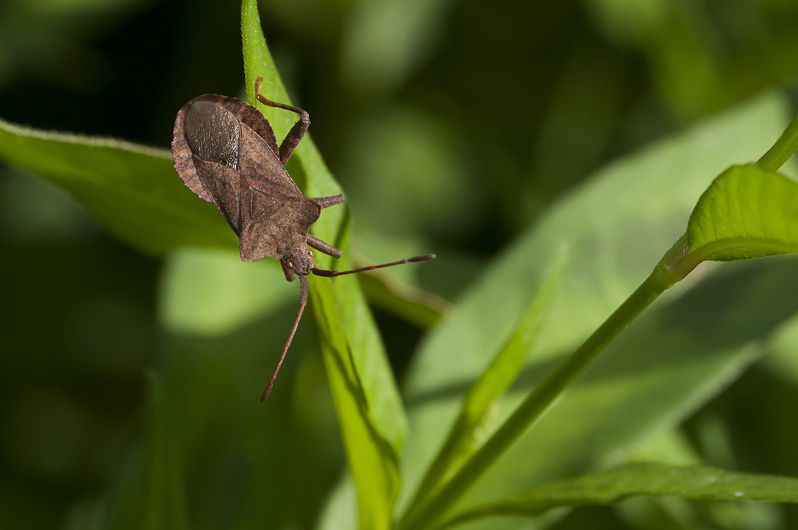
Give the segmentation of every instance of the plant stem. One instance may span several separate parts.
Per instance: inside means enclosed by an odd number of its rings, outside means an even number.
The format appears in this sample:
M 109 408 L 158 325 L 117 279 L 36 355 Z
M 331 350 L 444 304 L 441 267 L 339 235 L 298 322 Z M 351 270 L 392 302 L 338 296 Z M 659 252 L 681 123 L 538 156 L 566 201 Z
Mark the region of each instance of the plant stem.
M 797 115 L 775 143 L 757 162 L 759 166 L 769 170 L 776 171 L 794 155 L 798 149 L 798 117 Z
M 603 350 L 614 339 L 647 307 L 666 289 L 685 275 L 684 271 L 674 274 L 671 260 L 677 243 L 642 284 L 634 292 L 579 348 L 563 361 L 541 384 L 534 388 L 509 418 L 455 475 L 427 501 L 411 509 L 399 525 L 402 530 L 426 530 L 448 511 L 505 450 L 527 430 L 540 417 L 571 382 L 584 371 Z

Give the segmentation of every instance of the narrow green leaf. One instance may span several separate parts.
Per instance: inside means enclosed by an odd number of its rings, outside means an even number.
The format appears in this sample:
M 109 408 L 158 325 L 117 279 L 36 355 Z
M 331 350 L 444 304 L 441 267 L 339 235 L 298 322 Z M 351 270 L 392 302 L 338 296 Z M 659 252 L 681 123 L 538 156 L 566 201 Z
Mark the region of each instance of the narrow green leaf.
M 586 370 L 614 339 L 650 305 L 666 289 L 656 269 L 604 322 L 601 326 L 527 394 L 523 401 L 489 438 L 483 443 L 448 482 L 422 505 L 414 519 L 409 515 L 405 523 L 407 527 L 427 528 L 430 522 L 457 502 L 468 489 L 526 432 L 536 423 L 564 391 Z
M 430 328 L 436 324 L 447 314 L 453 310 L 453 306 L 442 298 L 414 286 L 402 283 L 392 276 L 385 274 L 363 274 L 358 277 L 361 287 L 369 302 L 381 308 L 422 328 Z
M 508 389 L 523 368 L 549 313 L 554 296 L 558 288 L 564 262 L 565 249 L 558 253 L 550 270 L 542 281 L 541 286 L 520 318 L 514 332 L 496 354 L 487 368 L 472 386 L 465 398 L 459 414 L 447 438 L 416 493 L 416 501 L 412 505 L 429 496 L 441 485 L 468 459 L 487 438 L 498 418 L 490 413 L 491 407 Z
M 167 415 L 163 385 L 158 375 L 153 373 L 149 377 L 149 391 L 146 409 L 146 428 L 143 443 L 128 462 L 121 479 L 117 482 L 118 486 L 112 497 L 103 527 L 108 530 L 181 530 L 188 527 L 184 494 L 178 472 L 178 456 L 174 448 L 174 433 L 169 429 L 173 422 Z
M 38 131 L 14 125 L 0 119 L 0 160 L 42 177 L 67 191 L 96 219 L 121 239 L 148 252 L 161 253 L 182 246 L 210 246 L 235 248 L 235 237 L 217 211 L 209 204 L 199 200 L 184 186 L 175 173 L 168 151 L 150 148 L 114 140 Z
M 612 504 L 633 496 L 663 497 L 676 496 L 698 501 L 753 501 L 783 503 L 798 503 L 798 479 L 778 476 L 733 472 L 706 466 L 676 466 L 654 463 L 638 463 L 627 465 L 608 471 L 554 483 L 536 488 L 524 495 L 467 509 L 447 520 L 440 528 L 455 526 L 475 519 L 494 516 L 521 515 L 536 515 L 553 508 Z
M 359 275 L 361 286 L 370 302 L 422 327 L 430 327 L 443 317 L 453 313 L 454 307 L 449 301 L 456 300 L 458 296 L 478 275 L 484 268 L 484 263 L 481 259 L 454 249 L 436 247 L 437 259 L 421 267 L 397 267 L 375 271 L 371 274 Z M 359 225 L 353 237 L 356 265 L 393 261 L 398 256 L 422 255 L 431 249 L 430 243 L 423 239 L 376 231 Z
M 377 529 L 389 527 L 400 485 L 397 456 L 405 438 L 406 422 L 403 409 L 378 332 L 356 278 L 331 279 L 312 277 L 311 282 L 311 303 L 322 337 L 322 351 L 348 456 L 349 468 L 356 486 L 360 527 Z M 263 36 L 255 0 L 243 0 L 242 5 L 242 37 L 247 91 L 250 101 L 254 101 L 254 82 L 259 75 L 264 77 L 263 90 L 268 98 L 287 103 L 291 101 L 281 82 Z M 340 189 L 326 167 L 311 139 L 307 135 L 299 145 L 288 167 L 293 177 L 309 196 L 321 196 L 339 193 Z M 346 253 L 349 236 L 348 214 L 345 207 L 340 206 L 326 211 L 312 229 L 316 236 L 339 247 Z M 283 136 L 297 118 L 290 113 L 261 107 L 275 128 L 278 137 Z M 323 267 L 333 265 L 330 258 L 319 255 L 317 265 Z M 347 258 L 337 262 L 340 267 L 347 266 Z
M 757 165 L 752 164 L 732 167 L 716 178 L 699 200 L 690 218 L 687 232 L 689 253 L 696 261 L 711 260 L 735 260 L 798 252 L 798 183 L 773 171 L 767 170 Z

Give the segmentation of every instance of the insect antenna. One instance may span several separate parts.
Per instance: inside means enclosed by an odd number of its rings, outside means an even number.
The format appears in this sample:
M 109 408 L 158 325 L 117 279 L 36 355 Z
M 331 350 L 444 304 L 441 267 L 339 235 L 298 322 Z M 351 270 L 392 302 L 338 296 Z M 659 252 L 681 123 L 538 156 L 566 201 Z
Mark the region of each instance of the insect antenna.
M 432 260 L 436 258 L 436 255 L 431 253 L 425 255 L 412 257 L 386 263 L 373 265 L 344 271 L 337 271 L 313 268 L 312 269 L 312 273 L 318 276 L 329 277 L 333 277 L 350 274 L 363 272 L 409 263 L 422 262 Z
M 285 358 L 288 350 L 292 342 L 307 303 L 308 289 L 307 279 L 305 275 L 299 275 L 300 287 L 300 302 L 298 312 L 282 351 L 281 355 L 265 387 L 260 400 L 262 402 L 268 399 L 277 376 Z

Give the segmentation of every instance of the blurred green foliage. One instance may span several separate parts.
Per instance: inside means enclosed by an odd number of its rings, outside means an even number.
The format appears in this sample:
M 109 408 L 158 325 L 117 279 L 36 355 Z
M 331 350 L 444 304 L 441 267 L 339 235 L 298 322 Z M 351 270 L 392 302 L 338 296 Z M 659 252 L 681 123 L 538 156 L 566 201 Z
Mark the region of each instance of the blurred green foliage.
M 442 257 L 432 264 L 390 272 L 382 286 L 369 286 L 383 341 L 406 393 L 412 435 L 401 462 L 408 495 L 443 437 L 461 396 L 511 331 L 558 244 L 567 239 L 573 251 L 549 328 L 516 386 L 495 412 L 497 422 L 551 366 L 551 359 L 581 339 L 631 290 L 682 229 L 698 195 L 726 165 L 755 159 L 771 144 L 792 114 L 790 91 L 798 69 L 798 4 L 789 0 L 653 0 L 592 0 L 580 3 L 353 0 L 274 0 L 261 3 L 261 17 L 276 61 L 294 100 L 311 112 L 315 142 L 345 191 L 354 221 L 352 251 L 373 262 L 433 249 Z M 157 257 L 121 245 L 93 222 L 120 205 L 101 197 L 91 220 L 65 193 L 8 165 L 0 168 L 0 242 L 3 259 L 3 348 L 0 393 L 0 528 L 178 528 L 187 521 L 195 528 L 312 528 L 342 528 L 346 498 L 342 446 L 314 325 L 304 322 L 279 386 L 267 407 L 256 407 L 257 394 L 293 316 L 296 294 L 273 263 L 243 266 L 231 251 L 194 249 Z M 795 261 L 788 258 L 706 269 L 641 320 L 544 423 L 503 459 L 470 496 L 480 501 L 625 459 L 633 448 L 656 459 L 798 476 L 798 431 L 791 405 L 798 397 Z M 29 126 L 119 138 L 167 148 L 176 110 L 199 93 L 243 94 L 239 10 L 237 2 L 130 0 L 6 0 L 0 4 L 0 118 Z M 798 525 L 796 509 L 636 500 L 593 511 L 576 510 L 558 523 L 559 528 L 789 528 Z M 597 168 L 732 107 L 726 118 L 597 173 L 591 184 L 580 184 Z M 137 244 L 161 253 L 186 228 L 159 218 Z M 211 214 L 195 235 L 197 244 L 231 244 Z M 35 173 L 58 161 L 22 145 L 4 160 L 25 156 Z M 70 161 L 79 173 L 103 172 L 103 154 Z M 171 169 L 163 156 L 134 166 L 143 177 Z M 453 314 L 413 354 L 420 338 L 444 313 Z M 165 501 L 160 512 L 140 513 L 148 494 Z M 517 529 L 527 520 L 503 519 L 488 524 Z M 398 308 L 386 292 L 398 292 L 409 308 Z M 782 91 L 747 102 L 752 96 L 775 86 Z M 78 198 L 96 190 L 72 188 Z

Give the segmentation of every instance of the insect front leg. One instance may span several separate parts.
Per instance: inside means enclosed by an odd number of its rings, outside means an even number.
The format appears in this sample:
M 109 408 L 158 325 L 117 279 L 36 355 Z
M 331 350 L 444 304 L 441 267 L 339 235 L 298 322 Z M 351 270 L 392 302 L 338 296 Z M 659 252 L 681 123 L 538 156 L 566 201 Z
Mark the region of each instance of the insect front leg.
M 307 244 L 313 248 L 331 256 L 335 258 L 340 258 L 341 254 L 340 250 L 317 238 L 309 234 L 307 236 Z
M 258 101 L 265 105 L 291 111 L 299 114 L 300 118 L 294 125 L 282 142 L 279 148 L 279 157 L 283 166 L 287 163 L 296 147 L 307 131 L 310 125 L 310 118 L 308 112 L 298 107 L 273 101 L 266 98 L 260 93 L 260 86 L 263 80 L 263 77 L 258 77 L 255 83 L 255 94 Z
M 334 205 L 343 203 L 345 199 L 342 194 L 340 194 L 333 196 L 329 196 L 314 198 L 309 199 L 321 208 L 325 208 Z

